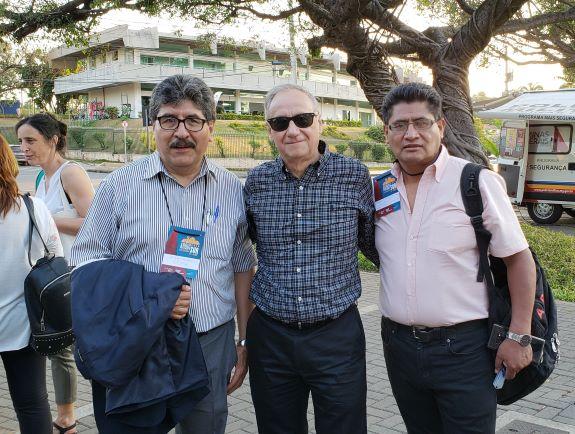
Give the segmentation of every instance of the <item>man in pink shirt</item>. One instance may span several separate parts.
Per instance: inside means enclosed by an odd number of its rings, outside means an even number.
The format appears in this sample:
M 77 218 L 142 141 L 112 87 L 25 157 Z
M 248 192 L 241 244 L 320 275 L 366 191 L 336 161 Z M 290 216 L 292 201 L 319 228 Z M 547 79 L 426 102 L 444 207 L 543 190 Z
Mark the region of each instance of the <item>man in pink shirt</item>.
M 467 161 L 450 155 L 441 143 L 447 125 L 443 118 L 441 96 L 431 87 L 415 82 L 396 87 L 385 98 L 382 109 L 388 143 L 397 159 L 391 171 L 375 182 L 376 210 L 376 244 L 380 257 L 382 336 L 385 357 L 391 386 L 409 433 L 494 433 L 496 417 L 496 392 L 492 384 L 495 374 L 502 366 L 506 366 L 506 378 L 511 379 L 532 360 L 532 348 L 509 338 L 500 345 L 495 361 L 486 346 L 490 332 L 487 327 L 488 299 L 485 282 L 477 282 L 479 256 L 474 231 L 464 207 L 459 186 L 461 173 Z M 507 196 L 503 179 L 494 172 L 483 170 L 478 183 L 484 203 L 483 224 L 493 234 L 489 248 L 491 254 L 502 258 L 507 265 L 512 307 L 510 331 L 520 335 L 529 334 L 535 289 L 535 266 L 526 241 Z

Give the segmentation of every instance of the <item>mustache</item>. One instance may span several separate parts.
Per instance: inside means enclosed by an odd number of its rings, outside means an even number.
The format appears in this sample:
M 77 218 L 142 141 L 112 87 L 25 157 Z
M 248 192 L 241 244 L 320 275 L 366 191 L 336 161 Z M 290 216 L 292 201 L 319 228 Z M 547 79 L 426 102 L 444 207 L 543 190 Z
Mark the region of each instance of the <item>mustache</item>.
M 169 148 L 190 148 L 194 149 L 196 148 L 196 144 L 194 141 L 190 140 L 178 139 L 176 139 L 169 144 Z

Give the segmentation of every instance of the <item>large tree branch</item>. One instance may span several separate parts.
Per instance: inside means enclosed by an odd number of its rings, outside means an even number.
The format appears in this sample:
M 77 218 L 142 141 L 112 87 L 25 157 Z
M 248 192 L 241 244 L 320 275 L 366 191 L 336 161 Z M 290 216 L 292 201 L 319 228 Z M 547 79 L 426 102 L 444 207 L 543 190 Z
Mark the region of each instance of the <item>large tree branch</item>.
M 528 0 L 485 0 L 474 12 L 470 18 L 453 37 L 452 41 L 447 46 L 445 53 L 446 56 L 461 65 L 468 65 L 489 43 L 495 32 L 507 22 L 521 7 Z
M 566 10 L 559 12 L 546 13 L 527 18 L 510 20 L 498 29 L 494 34 L 500 35 L 510 33 L 515 33 L 520 31 L 527 30 L 561 22 L 571 21 L 575 20 L 575 5 Z

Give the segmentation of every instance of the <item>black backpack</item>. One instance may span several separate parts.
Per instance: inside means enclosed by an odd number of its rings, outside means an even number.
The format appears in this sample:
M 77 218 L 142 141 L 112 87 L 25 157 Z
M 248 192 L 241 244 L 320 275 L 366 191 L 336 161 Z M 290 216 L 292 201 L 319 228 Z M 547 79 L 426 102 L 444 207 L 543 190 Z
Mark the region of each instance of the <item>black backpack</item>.
M 35 351 L 43 355 L 51 355 L 59 353 L 74 342 L 72 327 L 70 281 L 70 271 L 66 259 L 62 257 L 57 257 L 50 253 L 41 235 L 35 219 L 33 202 L 28 194 L 22 197 L 29 213 L 28 259 L 32 268 L 24 281 L 24 294 L 31 331 L 31 337 L 30 344 Z M 35 228 L 44 246 L 44 257 L 39 259 L 36 264 L 32 264 L 31 257 L 31 242 L 34 228 Z
M 489 331 L 495 323 L 507 327 L 511 320 L 511 302 L 507 278 L 507 269 L 503 260 L 488 254 L 489 245 L 492 234 L 484 227 L 482 218 L 483 206 L 479 185 L 479 174 L 485 167 L 469 162 L 463 169 L 460 182 L 461 192 L 466 212 L 470 219 L 475 232 L 479 251 L 479 269 L 477 278 L 478 282 L 486 281 L 489 301 Z M 553 295 L 543 270 L 534 252 L 530 248 L 536 267 L 536 288 L 532 321 L 531 334 L 545 340 L 542 359 L 540 363 L 532 363 L 518 373 L 514 379 L 505 381 L 503 388 L 497 391 L 497 398 L 498 404 L 507 405 L 511 404 L 532 392 L 545 382 L 552 372 L 559 359 L 559 347 L 556 306 Z

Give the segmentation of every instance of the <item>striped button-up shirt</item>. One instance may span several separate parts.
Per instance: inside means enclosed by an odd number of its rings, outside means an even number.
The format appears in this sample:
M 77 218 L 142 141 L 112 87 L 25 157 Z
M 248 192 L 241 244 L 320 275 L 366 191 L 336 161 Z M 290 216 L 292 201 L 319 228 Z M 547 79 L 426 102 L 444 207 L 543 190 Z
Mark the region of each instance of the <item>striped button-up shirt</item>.
M 372 260 L 379 263 L 374 244 L 374 210 L 370 177 L 367 168 L 359 161 L 326 151 L 317 163 L 309 167 L 301 178 L 295 178 L 285 169 L 281 159 L 265 163 L 252 170 L 248 176 L 244 189 L 251 238 L 257 243 L 258 267 L 250 295 L 253 302 L 265 313 L 281 321 L 291 323 L 312 323 L 330 318 L 336 318 L 359 298 L 361 289 L 357 258 L 358 247 Z
M 77 237 L 72 250 L 71 265 L 77 265 L 94 259 L 105 258 L 120 259 L 143 265 L 147 271 L 159 272 L 171 222 L 170 213 L 175 226 L 206 231 L 203 251 L 197 276 L 191 283 L 192 299 L 190 314 L 198 332 L 205 332 L 234 318 L 235 310 L 234 272 L 246 272 L 255 265 L 255 256 L 248 236 L 241 182 L 235 175 L 204 159 L 198 176 L 188 187 L 182 187 L 168 174 L 157 152 L 114 172 L 99 187 L 84 223 Z M 162 184 L 165 190 L 166 198 L 162 192 Z

